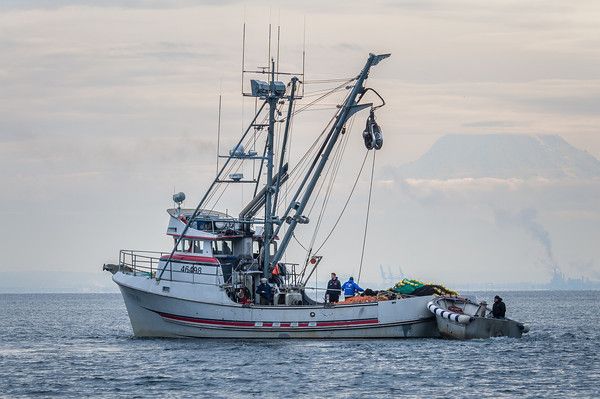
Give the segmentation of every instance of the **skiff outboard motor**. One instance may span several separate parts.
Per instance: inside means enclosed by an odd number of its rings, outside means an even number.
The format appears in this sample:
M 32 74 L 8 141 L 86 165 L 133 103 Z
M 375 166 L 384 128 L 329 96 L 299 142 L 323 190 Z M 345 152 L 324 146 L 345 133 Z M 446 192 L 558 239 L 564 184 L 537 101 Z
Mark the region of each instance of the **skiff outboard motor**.
M 375 119 L 374 110 L 371 110 L 370 114 L 367 120 L 365 129 L 363 133 L 363 137 L 366 148 L 369 150 L 373 149 L 378 150 L 382 148 L 383 144 L 383 135 L 380 128 Z

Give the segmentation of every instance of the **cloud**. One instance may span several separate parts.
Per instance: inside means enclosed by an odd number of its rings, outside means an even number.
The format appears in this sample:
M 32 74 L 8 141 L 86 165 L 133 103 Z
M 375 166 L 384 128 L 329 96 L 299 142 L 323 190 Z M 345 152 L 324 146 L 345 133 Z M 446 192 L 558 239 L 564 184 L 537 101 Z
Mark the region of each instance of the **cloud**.
M 167 9 L 186 8 L 194 6 L 227 5 L 241 2 L 238 0 L 139 0 L 105 0 L 100 2 L 91 0 L 58 0 L 54 1 L 36 0 L 4 0 L 0 5 L 0 9 L 11 10 L 44 9 L 58 9 L 66 7 L 97 7 L 106 8 L 110 7 L 138 9 Z
M 269 2 L 254 3 L 244 11 L 244 3 L 236 1 L 56 1 L 10 0 L 0 3 L 0 169 L 0 207 L 5 223 L 12 228 L 1 232 L 6 265 L 36 265 L 41 251 L 50 267 L 74 270 L 96 268 L 122 246 L 136 245 L 159 250 L 164 243 L 164 211 L 174 187 L 187 192 L 190 203 L 200 196 L 214 175 L 217 96 L 223 87 L 222 149 L 228 148 L 249 118 L 255 104 L 240 101 L 241 21 L 247 21 L 247 64 L 257 66 L 267 62 L 267 24 L 282 21 L 281 63 L 292 70 L 300 66 L 306 15 L 306 80 L 356 75 L 370 51 L 392 52 L 393 56 L 373 70 L 368 82 L 385 97 L 388 105 L 377 112 L 387 140 L 376 161 L 393 169 L 422 155 L 439 136 L 452 131 L 469 134 L 494 133 L 559 134 L 578 147 L 600 156 L 599 114 L 594 111 L 600 97 L 600 60 L 597 55 L 598 11 L 594 2 L 550 3 L 446 1 L 404 2 L 280 2 L 276 13 Z M 484 250 L 463 249 L 451 227 L 461 225 L 464 240 L 476 239 L 483 248 L 496 237 L 485 229 L 494 224 L 491 204 L 515 210 L 533 207 L 547 218 L 556 217 L 564 224 L 576 220 L 596 238 L 598 221 L 585 215 L 598 215 L 598 182 L 557 183 L 525 178 L 403 179 L 390 174 L 376 177 L 374 199 L 386 205 L 373 208 L 374 220 L 383 215 L 370 231 L 377 254 L 372 259 L 400 263 L 405 271 L 415 264 L 437 274 L 462 267 L 474 270 L 489 259 Z M 293 151 L 301 154 L 331 114 L 314 112 L 301 115 L 294 123 Z M 352 267 L 356 254 L 339 248 L 360 247 L 345 234 L 328 252 L 330 264 Z M 351 133 L 347 153 L 351 163 L 363 150 L 360 134 L 363 119 Z M 35 219 L 38 236 L 33 239 L 39 252 L 30 255 L 31 242 L 20 239 L 28 232 L 22 218 Z M 247 191 L 231 195 L 221 207 L 236 210 L 251 195 Z M 431 250 L 442 243 L 446 254 L 456 254 L 450 266 L 440 266 L 440 255 Z M 362 208 L 345 224 L 344 231 L 354 232 L 365 216 Z M 589 244 L 579 258 L 596 259 L 596 248 Z M 342 197 L 349 186 L 339 184 L 332 195 Z M 359 193 L 352 204 L 364 204 Z M 63 256 L 67 251 L 76 251 L 68 260 Z M 559 244 L 555 256 L 564 256 Z M 307 91 L 323 88 L 306 85 Z

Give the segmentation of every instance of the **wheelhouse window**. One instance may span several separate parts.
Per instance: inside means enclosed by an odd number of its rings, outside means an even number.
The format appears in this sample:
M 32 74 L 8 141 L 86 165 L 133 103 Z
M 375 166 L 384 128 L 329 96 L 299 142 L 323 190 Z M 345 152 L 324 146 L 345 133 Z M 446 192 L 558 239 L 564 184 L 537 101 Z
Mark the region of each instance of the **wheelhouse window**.
M 179 242 L 176 250 L 180 252 L 185 252 L 196 253 L 200 254 L 204 253 L 203 246 L 205 241 L 200 240 L 184 239 Z M 175 242 L 177 242 L 177 238 L 175 238 Z
M 216 241 L 212 241 L 212 247 L 213 255 L 221 255 L 225 256 L 233 254 L 232 249 L 232 241 L 230 240 L 220 240 Z
M 262 248 L 261 244 L 257 241 L 253 241 L 253 256 L 255 259 L 259 257 L 260 252 Z M 270 252 L 271 256 L 274 256 L 277 251 L 277 244 L 276 242 L 272 242 L 270 246 Z
M 203 252 L 203 241 L 195 240 L 193 242 L 193 252 L 195 253 L 202 254 Z

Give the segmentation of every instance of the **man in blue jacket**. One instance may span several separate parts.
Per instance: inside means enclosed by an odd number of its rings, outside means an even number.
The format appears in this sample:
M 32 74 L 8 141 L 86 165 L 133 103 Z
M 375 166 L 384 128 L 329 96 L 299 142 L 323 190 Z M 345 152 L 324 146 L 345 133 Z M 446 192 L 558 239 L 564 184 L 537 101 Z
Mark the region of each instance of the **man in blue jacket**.
M 348 281 L 343 284 L 342 289 L 344 293 L 345 298 L 353 297 L 354 296 L 359 292 L 363 292 L 364 290 L 356 283 L 354 281 L 353 277 L 350 277 Z

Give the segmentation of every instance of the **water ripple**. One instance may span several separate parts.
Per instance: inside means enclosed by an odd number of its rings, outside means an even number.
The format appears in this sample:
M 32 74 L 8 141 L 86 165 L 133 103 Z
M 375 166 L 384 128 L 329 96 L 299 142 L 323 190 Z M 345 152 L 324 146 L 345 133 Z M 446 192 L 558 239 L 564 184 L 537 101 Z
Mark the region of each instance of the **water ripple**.
M 519 397 L 531 398 L 600 397 L 596 382 L 600 377 L 600 360 L 597 349 L 600 338 L 600 292 L 508 292 L 502 294 L 514 319 L 528 320 L 532 332 L 520 340 L 500 338 L 462 342 L 426 339 L 396 340 L 351 340 L 329 341 L 276 340 L 234 341 L 170 339 L 138 339 L 133 337 L 125 309 L 120 295 L 0 295 L 0 396 L 74 397 L 188 397 L 195 396 L 225 398 L 248 396 L 279 397 L 283 396 L 356 398 L 397 396 L 442 398 L 453 397 L 478 398 Z M 490 293 L 477 293 L 483 297 L 490 297 Z

